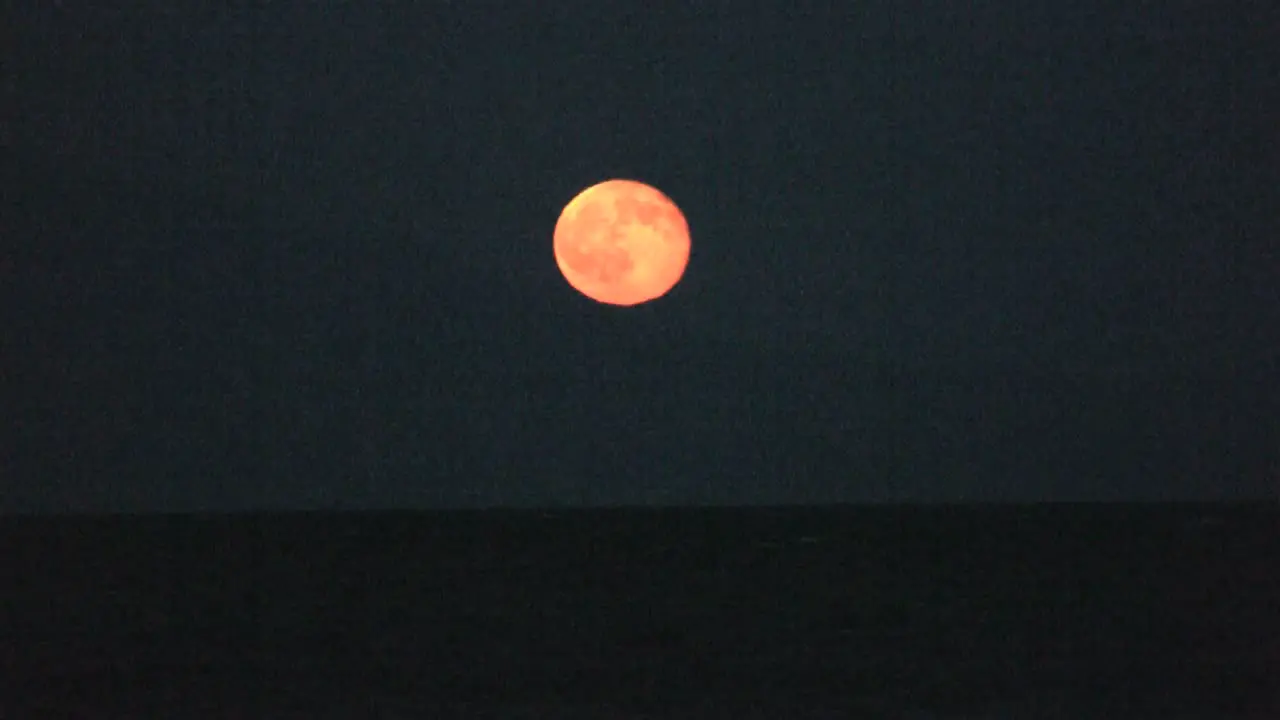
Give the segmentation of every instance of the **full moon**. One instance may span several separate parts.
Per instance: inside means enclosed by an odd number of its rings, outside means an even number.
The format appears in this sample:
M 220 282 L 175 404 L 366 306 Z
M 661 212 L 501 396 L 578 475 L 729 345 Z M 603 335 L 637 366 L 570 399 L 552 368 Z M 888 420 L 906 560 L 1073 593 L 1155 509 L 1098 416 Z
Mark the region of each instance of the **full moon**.
M 667 293 L 681 278 L 688 264 L 691 244 L 688 226 L 683 214 L 673 201 L 657 189 L 633 180 L 613 179 L 592 186 L 579 193 L 564 208 L 554 229 L 553 244 L 556 263 L 569 284 L 584 295 L 600 303 L 629 306 L 651 301 Z

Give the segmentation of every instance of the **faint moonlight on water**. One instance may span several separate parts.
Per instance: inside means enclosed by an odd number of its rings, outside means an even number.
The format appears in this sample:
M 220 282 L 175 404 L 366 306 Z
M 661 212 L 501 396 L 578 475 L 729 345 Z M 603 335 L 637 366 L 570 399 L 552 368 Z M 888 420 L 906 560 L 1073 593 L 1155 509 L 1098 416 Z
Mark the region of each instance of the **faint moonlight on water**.
M 681 211 L 671 199 L 653 187 L 631 180 L 614 179 L 602 182 L 583 190 L 566 205 L 555 226 L 553 244 L 556 263 L 568 283 L 584 295 L 598 302 L 621 306 L 629 306 L 651 301 L 667 293 L 681 278 L 688 264 L 691 242 L 687 223 Z

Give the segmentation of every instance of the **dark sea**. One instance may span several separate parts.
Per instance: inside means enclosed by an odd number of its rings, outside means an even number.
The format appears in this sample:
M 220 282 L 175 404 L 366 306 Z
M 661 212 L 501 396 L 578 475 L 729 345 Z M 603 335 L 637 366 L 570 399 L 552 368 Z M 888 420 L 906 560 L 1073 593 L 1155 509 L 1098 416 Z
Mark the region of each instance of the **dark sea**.
M 786 718 L 1213 718 L 1280 718 L 1280 508 L 1276 505 L 1062 505 L 1026 506 L 868 506 L 839 508 L 653 509 L 10 518 L 0 521 L 0 718 Z

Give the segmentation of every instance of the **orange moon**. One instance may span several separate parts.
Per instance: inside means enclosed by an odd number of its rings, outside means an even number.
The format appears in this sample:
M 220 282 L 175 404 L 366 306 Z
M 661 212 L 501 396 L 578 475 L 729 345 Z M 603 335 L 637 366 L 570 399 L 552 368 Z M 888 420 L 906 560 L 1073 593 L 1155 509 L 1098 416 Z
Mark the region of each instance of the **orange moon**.
M 592 186 L 579 193 L 564 208 L 555 226 L 553 241 L 555 258 L 560 271 L 571 286 L 593 300 L 612 305 L 629 306 L 651 301 L 667 293 L 681 278 L 688 264 L 691 244 L 688 226 L 683 214 L 673 201 L 657 189 L 634 180 L 612 179 Z

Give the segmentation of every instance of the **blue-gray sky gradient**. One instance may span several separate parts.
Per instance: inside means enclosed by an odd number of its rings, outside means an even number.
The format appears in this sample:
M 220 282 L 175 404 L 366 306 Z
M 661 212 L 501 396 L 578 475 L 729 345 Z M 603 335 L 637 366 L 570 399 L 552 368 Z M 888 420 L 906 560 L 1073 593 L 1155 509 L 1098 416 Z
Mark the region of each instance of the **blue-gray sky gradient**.
M 512 505 L 1271 498 L 1278 492 L 1277 178 L 1275 10 L 1241 3 L 862 3 L 829 15 L 778 10 L 753 16 L 737 5 L 661 12 L 575 2 L 519 10 L 404 3 L 269 3 L 250 11 L 116 7 L 70 0 L 20 10 L 12 94 L 21 113 L 5 124 L 21 170 L 17 251 L 8 256 L 17 435 L 0 511 L 410 507 Z M 557 275 L 549 241 L 558 211 L 578 190 L 610 176 L 642 179 L 674 197 L 688 216 L 695 244 L 687 278 L 661 302 L 627 311 L 590 305 Z

